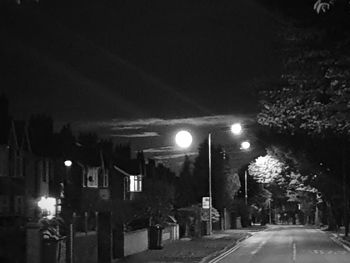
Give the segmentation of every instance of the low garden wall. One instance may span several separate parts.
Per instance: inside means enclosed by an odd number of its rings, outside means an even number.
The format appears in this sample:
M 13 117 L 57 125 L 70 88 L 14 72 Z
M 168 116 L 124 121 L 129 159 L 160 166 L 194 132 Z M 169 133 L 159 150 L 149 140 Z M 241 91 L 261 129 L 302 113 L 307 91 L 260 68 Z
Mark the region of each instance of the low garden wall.
M 141 229 L 139 230 L 125 233 L 124 236 L 124 256 L 126 256 L 141 252 L 147 250 L 149 246 L 149 230 L 147 229 Z M 163 229 L 162 234 L 162 244 L 166 244 L 175 240 L 179 240 L 179 225 L 177 224 L 173 224 L 175 225 L 168 226 Z
M 175 225 L 168 226 L 163 229 L 162 234 L 162 243 L 165 244 L 166 244 L 175 240 L 178 240 L 179 238 L 179 225 L 177 224 L 173 224 Z
M 74 237 L 74 263 L 94 263 L 98 262 L 97 245 L 97 232 L 95 231 L 90 231 L 88 232 L 77 232 Z
M 144 251 L 148 249 L 148 229 L 142 229 L 134 231 L 125 233 L 124 238 L 124 256 L 126 256 Z

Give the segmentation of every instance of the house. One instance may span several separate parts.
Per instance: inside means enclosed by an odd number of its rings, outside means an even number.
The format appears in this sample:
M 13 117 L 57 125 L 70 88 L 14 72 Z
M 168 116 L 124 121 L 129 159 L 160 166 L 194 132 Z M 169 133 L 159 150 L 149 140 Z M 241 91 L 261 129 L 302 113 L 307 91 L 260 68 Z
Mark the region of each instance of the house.
M 10 129 L 8 131 L 8 138 L 7 143 L 0 145 L 0 217 L 3 221 L 6 218 L 14 224 L 24 225 L 28 220 L 32 220 L 38 216 L 37 201 L 42 196 L 47 196 L 49 193 L 49 180 L 52 164 L 51 159 L 36 156 L 32 153 L 25 122 L 11 121 Z

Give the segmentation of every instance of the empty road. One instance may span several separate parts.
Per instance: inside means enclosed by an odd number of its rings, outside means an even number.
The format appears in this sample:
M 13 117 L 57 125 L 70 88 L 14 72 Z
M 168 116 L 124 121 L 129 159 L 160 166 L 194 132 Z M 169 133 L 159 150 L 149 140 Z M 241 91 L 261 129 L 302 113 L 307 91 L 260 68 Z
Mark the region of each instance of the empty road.
M 227 263 L 231 262 L 248 263 L 335 263 L 350 263 L 350 252 L 341 245 L 336 243 L 330 238 L 329 234 L 319 230 L 302 226 L 281 225 L 279 226 L 273 226 L 266 231 L 258 232 L 221 256 L 211 261 L 211 263 Z

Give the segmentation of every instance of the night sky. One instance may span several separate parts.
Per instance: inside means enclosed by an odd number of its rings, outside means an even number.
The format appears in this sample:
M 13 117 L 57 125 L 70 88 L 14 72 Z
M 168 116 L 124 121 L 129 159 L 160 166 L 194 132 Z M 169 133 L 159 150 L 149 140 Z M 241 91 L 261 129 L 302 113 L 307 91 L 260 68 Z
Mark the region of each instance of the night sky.
M 239 120 L 250 121 L 258 109 L 256 94 L 260 84 L 278 77 L 281 70 L 281 62 L 277 51 L 278 33 L 281 29 L 281 21 L 279 17 L 253 0 L 195 1 L 168 1 L 116 0 L 82 1 L 50 0 L 37 2 L 2 8 L 0 15 L 0 92 L 4 91 L 10 100 L 11 112 L 15 118 L 26 119 L 32 114 L 45 113 L 51 115 L 57 123 L 71 122 L 75 129 L 97 131 L 103 136 L 110 136 L 121 141 L 130 140 L 135 149 L 169 149 L 172 143 L 169 139 L 177 128 L 187 128 L 203 134 L 214 127 L 224 127 L 231 122 Z

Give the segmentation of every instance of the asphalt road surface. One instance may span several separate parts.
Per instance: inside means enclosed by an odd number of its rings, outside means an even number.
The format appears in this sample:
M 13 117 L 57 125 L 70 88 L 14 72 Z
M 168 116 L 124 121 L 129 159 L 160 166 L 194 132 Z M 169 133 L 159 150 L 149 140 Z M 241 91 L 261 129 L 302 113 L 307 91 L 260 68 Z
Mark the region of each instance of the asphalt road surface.
M 266 231 L 258 232 L 221 256 L 211 261 L 211 263 L 227 263 L 231 262 L 248 263 L 336 263 L 350 263 L 350 253 L 344 247 L 332 240 L 329 234 L 319 230 L 302 226 L 282 225 L 278 226 L 274 226 Z

